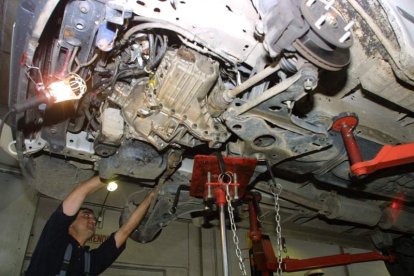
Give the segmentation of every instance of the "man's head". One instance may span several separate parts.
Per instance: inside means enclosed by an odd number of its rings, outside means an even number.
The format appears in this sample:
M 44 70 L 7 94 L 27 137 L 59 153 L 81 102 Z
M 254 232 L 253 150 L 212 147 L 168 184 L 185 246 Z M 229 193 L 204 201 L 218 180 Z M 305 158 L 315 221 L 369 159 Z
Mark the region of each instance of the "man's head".
M 94 235 L 97 221 L 95 216 L 93 210 L 92 210 L 88 208 L 80 208 L 76 216 L 76 218 L 72 223 L 69 228 L 69 233 L 76 239 L 80 242 L 79 237 L 82 241 L 86 238 L 85 242 L 91 237 Z

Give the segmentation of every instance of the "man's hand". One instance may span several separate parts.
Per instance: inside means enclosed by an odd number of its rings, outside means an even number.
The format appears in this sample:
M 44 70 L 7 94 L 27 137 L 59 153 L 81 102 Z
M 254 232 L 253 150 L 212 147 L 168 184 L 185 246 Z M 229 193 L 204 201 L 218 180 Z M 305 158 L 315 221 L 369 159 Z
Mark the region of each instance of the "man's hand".
M 80 208 L 87 195 L 94 193 L 96 191 L 105 185 L 105 184 L 101 182 L 99 176 L 95 176 L 81 183 L 65 198 L 62 204 L 63 208 L 63 212 L 68 216 L 72 216 L 76 214 Z
M 151 203 L 155 196 L 155 192 L 150 192 L 145 198 L 142 202 L 135 210 L 128 219 L 126 223 L 122 225 L 120 229 L 116 232 L 114 237 L 116 243 L 116 247 L 119 248 L 121 247 L 132 232 L 137 227 L 144 217 Z

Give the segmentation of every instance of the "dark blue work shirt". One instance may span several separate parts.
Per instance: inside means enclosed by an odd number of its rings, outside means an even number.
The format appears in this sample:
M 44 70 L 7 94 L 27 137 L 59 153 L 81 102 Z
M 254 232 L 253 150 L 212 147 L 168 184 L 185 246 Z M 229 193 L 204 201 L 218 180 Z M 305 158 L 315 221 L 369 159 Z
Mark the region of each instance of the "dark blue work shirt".
M 51 215 L 44 228 L 31 258 L 31 262 L 25 276 L 55 276 L 61 271 L 65 251 L 68 244 L 71 243 L 73 248 L 70 263 L 66 275 L 84 275 L 84 251 L 90 249 L 87 247 L 82 247 L 73 237 L 69 235 L 68 230 L 71 223 L 75 220 L 76 216 L 68 216 L 63 213 L 62 205 L 60 205 L 55 212 Z M 96 249 L 90 251 L 91 262 L 90 275 L 97 275 L 101 273 L 113 263 L 125 248 L 125 242 L 118 250 L 115 241 L 113 232 L 109 238 Z

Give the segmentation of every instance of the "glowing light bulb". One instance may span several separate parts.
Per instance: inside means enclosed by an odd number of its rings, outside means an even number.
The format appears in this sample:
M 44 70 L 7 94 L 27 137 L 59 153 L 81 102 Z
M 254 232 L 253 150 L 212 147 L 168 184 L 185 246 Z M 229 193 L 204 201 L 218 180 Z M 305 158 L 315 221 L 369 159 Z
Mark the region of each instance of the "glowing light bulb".
M 107 189 L 110 193 L 111 192 L 115 191 L 118 187 L 118 184 L 116 182 L 112 181 L 109 183 L 108 182 Z
M 86 84 L 84 80 L 76 74 L 72 73 L 60 81 L 53 82 L 48 86 L 48 90 L 49 94 L 53 97 L 53 101 L 56 103 L 71 100 L 76 100 L 81 98 L 86 91 Z

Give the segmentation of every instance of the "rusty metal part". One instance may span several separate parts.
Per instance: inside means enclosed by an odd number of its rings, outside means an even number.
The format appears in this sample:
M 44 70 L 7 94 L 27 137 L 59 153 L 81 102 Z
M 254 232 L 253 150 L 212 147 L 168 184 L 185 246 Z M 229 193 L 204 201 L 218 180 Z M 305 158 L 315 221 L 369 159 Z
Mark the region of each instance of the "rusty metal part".
M 400 49 L 395 48 L 391 41 L 384 35 L 380 27 L 374 21 L 371 17 L 357 1 L 353 0 L 346 0 L 358 13 L 368 25 L 378 39 L 381 43 L 391 58 L 394 62 L 399 71 L 397 74 L 409 79 L 410 79 L 412 83 L 413 78 L 412 73 L 407 70 L 403 70 L 406 69 L 402 64 L 403 60 L 401 60 Z M 387 6 L 391 5 L 383 1 L 382 5 Z M 397 24 L 392 27 L 398 29 Z

